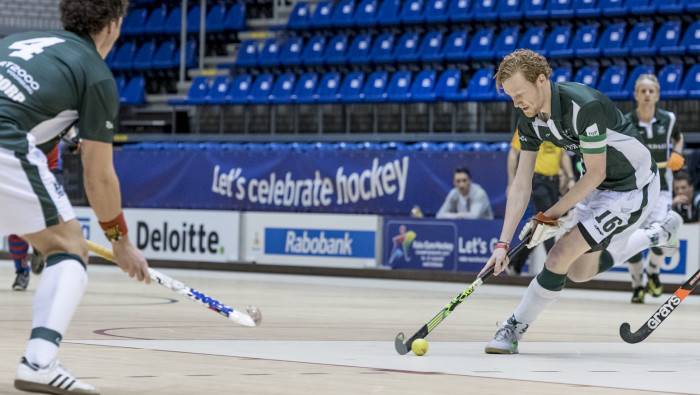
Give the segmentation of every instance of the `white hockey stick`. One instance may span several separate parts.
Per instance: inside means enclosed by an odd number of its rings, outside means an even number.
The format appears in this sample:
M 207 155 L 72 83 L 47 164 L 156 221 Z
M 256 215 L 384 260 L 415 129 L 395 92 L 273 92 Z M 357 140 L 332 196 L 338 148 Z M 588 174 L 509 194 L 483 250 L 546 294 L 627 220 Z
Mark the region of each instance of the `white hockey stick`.
M 232 321 L 237 324 L 248 327 L 254 327 L 260 324 L 262 320 L 261 311 L 256 307 L 251 305 L 246 308 L 248 315 L 241 312 L 221 303 L 205 294 L 195 290 L 176 280 L 156 270 L 149 268 L 149 274 L 152 280 L 175 292 L 212 310 L 227 317 Z M 113 251 L 89 240 L 87 240 L 90 251 L 109 261 L 114 262 L 114 258 Z

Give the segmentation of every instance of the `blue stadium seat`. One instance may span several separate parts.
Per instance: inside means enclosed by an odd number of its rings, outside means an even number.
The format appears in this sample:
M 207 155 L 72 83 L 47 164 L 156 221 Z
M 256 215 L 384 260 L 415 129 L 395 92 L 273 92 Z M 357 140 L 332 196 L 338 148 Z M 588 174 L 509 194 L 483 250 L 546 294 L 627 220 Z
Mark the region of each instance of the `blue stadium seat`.
M 598 24 L 593 24 L 591 25 L 584 25 L 579 28 L 572 40 L 572 48 L 577 57 L 598 57 L 602 50 L 597 46 L 598 36 Z
M 286 73 L 277 77 L 277 79 L 268 97 L 271 102 L 275 104 L 287 104 L 293 102 L 291 97 L 295 87 L 296 81 L 296 75 L 292 73 Z
M 658 54 L 663 55 L 681 55 L 685 53 L 685 47 L 679 45 L 681 33 L 681 21 L 668 21 L 663 23 L 656 35 L 653 45 L 657 50 Z
M 164 33 L 164 27 L 166 19 L 168 14 L 167 8 L 164 4 L 159 7 L 152 10 L 147 19 L 144 28 L 143 33 L 151 35 Z
M 418 62 L 420 55 L 418 51 L 419 47 L 419 35 L 414 32 L 407 32 L 401 36 L 394 50 L 394 59 L 399 62 L 403 63 L 410 62 Z
M 685 0 L 654 0 L 654 2 L 657 6 L 656 12 L 663 14 L 675 14 L 683 12 L 685 5 Z
M 687 94 L 687 92 L 681 89 L 681 86 L 683 78 L 683 66 L 680 64 L 670 64 L 663 67 L 659 72 L 658 79 L 660 86 L 660 93 L 661 99 L 683 99 Z
M 235 63 L 236 66 L 241 67 L 254 67 L 258 65 L 258 41 L 254 39 L 250 39 L 242 42 L 239 48 Z
M 372 47 L 371 35 L 367 34 L 359 34 L 354 37 L 347 54 L 347 59 L 350 64 L 359 64 L 370 63 L 371 59 L 370 55 L 370 51 Z
M 187 32 L 192 33 L 199 32 L 201 23 L 201 8 L 198 6 L 193 6 L 187 14 Z
M 240 31 L 245 30 L 247 25 L 246 20 L 246 7 L 245 2 L 238 2 L 233 4 L 226 14 L 225 18 L 223 22 L 223 30 L 228 31 Z
M 163 32 L 167 34 L 173 34 L 181 32 L 182 20 L 182 12 L 181 7 L 178 6 L 173 8 L 169 11 L 168 16 L 164 24 L 163 28 Z
M 625 65 L 612 65 L 605 70 L 601 76 L 600 81 L 598 84 L 597 89 L 608 96 L 613 100 L 621 100 L 625 99 L 622 93 L 626 80 L 626 75 L 627 69 Z
M 280 54 L 280 63 L 283 65 L 296 65 L 301 64 L 301 56 L 303 48 L 303 37 L 289 37 L 283 45 L 282 50 Z
M 110 69 L 112 69 L 112 64 L 114 59 L 116 55 L 117 49 L 118 51 L 118 47 L 116 44 L 112 46 L 112 48 L 105 59 L 105 62 Z
M 394 43 L 395 39 L 393 34 L 386 33 L 378 36 L 374 42 L 370 51 L 370 59 L 372 63 L 376 64 L 385 63 L 389 63 L 394 60 L 393 55 Z
M 387 100 L 390 102 L 405 102 L 409 101 L 410 97 L 409 91 L 411 86 L 412 76 L 411 71 L 397 71 L 392 76 L 387 88 Z
M 524 13 L 521 7 L 521 0 L 499 0 L 497 6 L 496 12 L 499 20 L 514 20 L 521 19 Z
M 493 54 L 498 60 L 505 56 L 509 54 L 515 50 L 518 44 L 519 40 L 519 28 L 515 27 L 507 27 L 502 29 L 498 37 L 494 43 Z
M 151 40 L 144 43 L 141 46 L 134 57 L 132 63 L 132 68 L 135 70 L 149 70 L 152 66 L 152 60 L 154 55 L 156 51 L 156 46 L 155 42 Z
M 647 65 L 638 65 L 628 74 L 627 81 L 624 88 L 620 93 L 621 98 L 625 99 L 633 99 L 635 90 L 635 85 L 638 78 L 643 74 L 654 74 L 654 67 Z
M 274 67 L 280 65 L 280 60 L 279 56 L 280 52 L 280 45 L 275 38 L 271 38 L 266 40 L 261 51 L 258 56 L 258 65 L 263 66 Z
M 316 91 L 318 87 L 318 74 L 314 73 L 308 73 L 301 75 L 295 87 L 294 91 L 291 96 L 292 102 L 299 103 L 312 103 L 314 100 L 313 95 Z
M 399 15 L 401 2 L 398 0 L 383 0 L 377 12 L 377 25 L 395 25 L 400 23 L 400 19 Z
M 655 54 L 656 50 L 652 45 L 653 29 L 653 22 L 639 22 L 631 30 L 626 41 L 625 46 L 630 49 L 630 54 L 634 56 L 649 55 Z
M 161 43 L 153 57 L 152 62 L 152 68 L 161 69 L 171 68 L 174 56 L 176 56 L 176 45 L 174 41 L 171 40 Z
M 625 56 L 629 50 L 624 47 L 625 33 L 625 23 L 614 23 L 616 24 L 611 24 L 606 27 L 601 36 L 598 46 L 604 56 Z
M 572 57 L 573 51 L 569 46 L 571 39 L 571 32 L 572 26 L 568 25 L 563 26 L 557 26 L 551 31 L 545 43 L 544 48 L 547 57 Z
M 142 34 L 144 30 L 148 16 L 148 10 L 145 8 L 139 8 L 130 11 L 127 15 L 125 19 L 122 24 L 121 31 L 122 35 L 135 35 Z
M 573 82 L 577 82 L 588 86 L 593 88 L 597 88 L 599 70 L 597 66 L 582 66 L 576 73 L 573 79 Z
M 274 83 L 274 75 L 265 73 L 258 76 L 252 86 L 248 95 L 247 99 L 249 103 L 260 104 L 265 104 L 269 102 L 269 96 L 273 87 Z
M 387 97 L 386 91 L 388 79 L 388 73 L 384 71 L 376 71 L 371 73 L 364 85 L 363 89 L 359 95 L 359 100 L 366 102 L 382 102 L 386 101 Z
M 193 39 L 191 39 L 186 42 L 185 49 L 185 68 L 192 68 L 196 67 L 197 61 L 197 42 Z M 171 59 L 170 68 L 179 67 L 180 63 L 180 50 L 182 49 L 178 48 Z
M 466 30 L 458 30 L 451 33 L 448 37 L 444 47 L 444 51 L 445 59 L 449 61 L 465 61 L 469 59 L 469 52 L 467 51 L 468 35 Z
M 353 17 L 353 24 L 356 26 L 373 26 L 377 24 L 377 12 L 378 4 L 377 0 L 362 0 L 358 6 Z
M 365 77 L 363 72 L 351 72 L 346 75 L 340 88 L 336 96 L 342 102 L 351 103 L 355 103 L 360 101 L 359 95 L 363 87 Z
M 625 15 L 629 12 L 625 4 L 625 0 L 600 0 L 598 7 L 600 9 L 603 16 L 618 16 Z
M 420 47 L 418 51 L 421 61 L 425 63 L 436 62 L 442 62 L 446 56 L 442 50 L 443 44 L 443 31 L 431 31 L 426 33 L 422 40 Z
M 577 18 L 593 18 L 597 17 L 601 15 L 601 11 L 597 4 L 597 0 L 574 0 L 573 6 L 574 14 Z
M 549 14 L 548 10 L 546 8 L 546 0 L 523 0 L 522 8 L 524 12 L 524 19 L 528 20 L 537 19 L 547 18 Z
M 573 0 L 549 0 L 547 6 L 548 14 L 550 18 L 570 18 L 574 16 L 574 11 L 572 7 L 573 3 Z
M 451 0 L 448 9 L 449 21 L 453 23 L 462 23 L 471 21 L 473 17 L 471 10 L 471 0 Z
M 440 23 L 444 23 L 448 21 L 449 17 L 448 13 L 446 12 L 448 4 L 448 0 L 429 0 L 425 8 L 425 16 L 426 22 L 431 24 Z
M 341 78 L 339 73 L 335 72 L 331 72 L 323 75 L 319 84 L 317 92 L 313 95 L 314 101 L 321 103 L 333 103 L 338 101 L 339 99 L 337 95 L 341 82 Z
M 695 54 L 700 53 L 700 21 L 696 21 L 691 24 L 685 31 L 684 35 L 680 44 L 685 47 L 688 54 Z
M 561 66 L 556 68 L 552 70 L 551 80 L 557 82 L 566 82 L 571 81 L 572 75 L 572 70 L 570 66 Z
M 208 92 L 204 98 L 204 102 L 208 104 L 219 105 L 223 104 L 227 102 L 227 96 L 231 89 L 233 81 L 229 76 L 217 76 L 214 80 Z
M 335 27 L 345 27 L 353 25 L 353 18 L 355 10 L 355 0 L 343 0 L 338 2 L 334 10 L 333 14 L 331 18 L 332 25 Z
M 492 69 L 478 69 L 468 83 L 467 91 L 468 99 L 472 101 L 490 101 L 494 99 L 496 94 L 495 88 L 493 82 L 494 73 Z
M 686 75 L 684 80 L 683 87 L 687 92 L 688 95 L 687 98 L 697 100 L 700 96 L 700 65 L 697 64 L 692 66 Z
M 402 23 L 407 24 L 419 24 L 425 22 L 425 9 L 423 0 L 406 0 L 403 5 L 400 12 L 400 19 Z
M 409 91 L 409 97 L 412 102 L 430 102 L 435 101 L 436 97 L 434 91 L 436 80 L 436 72 L 433 70 L 424 70 L 419 73 L 413 82 Z
M 326 28 L 332 26 L 333 4 L 331 1 L 324 0 L 318 2 L 315 10 L 309 21 L 310 27 L 313 28 Z
M 656 10 L 656 6 L 651 3 L 650 0 L 626 0 L 626 6 L 630 14 L 651 14 Z
M 328 65 L 344 64 L 347 63 L 348 37 L 344 34 L 339 34 L 332 37 L 327 45 L 326 50 L 324 56 L 324 62 Z
M 496 0 L 472 0 L 473 2 L 471 11 L 473 20 L 478 21 L 491 20 L 495 20 L 497 17 Z
M 529 28 L 521 38 L 517 48 L 529 49 L 540 54 L 544 55 L 545 52 L 543 48 L 545 39 L 545 26 L 534 26 Z
M 461 71 L 457 69 L 446 69 L 440 76 L 435 87 L 436 100 L 453 101 L 465 101 L 467 98 L 467 88 L 459 89 L 459 85 L 461 77 Z
M 308 65 L 312 65 L 323 64 L 323 57 L 325 52 L 326 40 L 326 35 L 317 35 L 310 38 L 306 44 L 302 53 L 301 58 L 302 64 Z
M 127 83 L 120 98 L 120 104 L 141 106 L 145 104 L 145 77 L 134 77 Z
M 115 79 L 115 83 L 117 87 L 117 91 L 121 96 L 121 94 L 123 91 L 126 84 L 126 78 L 122 76 L 118 76 L 113 79 Z
M 232 104 L 244 104 L 248 103 L 248 97 L 253 81 L 252 76 L 248 75 L 238 75 L 234 80 L 232 84 L 228 93 L 225 98 L 226 102 Z
M 685 5 L 684 7 L 686 11 L 691 12 L 696 12 L 700 10 L 700 0 L 687 0 L 685 1 Z
M 494 39 L 494 28 L 485 28 L 477 31 L 471 39 L 467 51 L 470 55 L 471 59 L 477 60 L 484 59 L 489 59 L 493 58 L 493 51 L 492 47 Z
M 130 41 L 122 44 L 117 51 L 113 61 L 112 62 L 112 70 L 127 70 L 131 69 L 133 60 L 136 54 L 137 48 L 135 43 Z
M 224 30 L 224 21 L 226 17 L 226 7 L 222 5 L 214 5 L 208 12 L 205 20 L 206 28 L 206 32 L 220 32 Z
M 287 25 L 288 29 L 293 29 L 300 30 L 309 28 L 310 10 L 310 6 L 308 2 L 304 1 L 298 1 L 295 5 L 289 17 Z

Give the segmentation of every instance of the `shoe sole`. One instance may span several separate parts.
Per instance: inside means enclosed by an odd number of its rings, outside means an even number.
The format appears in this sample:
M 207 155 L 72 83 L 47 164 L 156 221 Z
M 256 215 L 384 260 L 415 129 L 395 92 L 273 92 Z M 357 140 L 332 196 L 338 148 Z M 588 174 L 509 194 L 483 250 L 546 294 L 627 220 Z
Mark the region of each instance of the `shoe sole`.
M 15 388 L 22 391 L 39 393 L 45 393 L 59 395 L 99 395 L 99 392 L 87 392 L 79 389 L 70 391 L 48 385 L 16 379 L 14 383 Z
M 499 348 L 492 348 L 488 347 L 486 348 L 485 349 L 485 353 L 490 354 L 518 354 L 518 351 L 498 349 Z
M 18 286 L 13 286 L 13 290 L 18 291 L 25 291 L 26 289 L 26 287 Z

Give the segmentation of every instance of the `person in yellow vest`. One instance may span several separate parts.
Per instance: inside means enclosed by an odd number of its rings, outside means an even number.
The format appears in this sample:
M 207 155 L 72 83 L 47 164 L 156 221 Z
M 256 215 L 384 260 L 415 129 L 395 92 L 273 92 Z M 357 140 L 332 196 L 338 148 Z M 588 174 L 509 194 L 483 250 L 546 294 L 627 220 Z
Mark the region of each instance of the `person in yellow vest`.
M 566 193 L 576 182 L 570 158 L 565 150 L 548 141 L 544 141 L 541 145 L 537 156 L 532 183 L 532 193 L 531 198 L 536 211 L 543 212 L 554 205 L 560 197 L 560 193 Z M 508 186 L 506 190 L 506 195 L 515 176 L 521 147 L 517 128 L 511 141 L 507 167 L 508 175 Z M 520 274 L 521 270 L 530 251 L 529 249 L 523 249 L 520 253 L 512 257 L 507 270 L 509 274 Z M 551 249 L 555 240 L 551 238 L 543 243 L 547 251 Z

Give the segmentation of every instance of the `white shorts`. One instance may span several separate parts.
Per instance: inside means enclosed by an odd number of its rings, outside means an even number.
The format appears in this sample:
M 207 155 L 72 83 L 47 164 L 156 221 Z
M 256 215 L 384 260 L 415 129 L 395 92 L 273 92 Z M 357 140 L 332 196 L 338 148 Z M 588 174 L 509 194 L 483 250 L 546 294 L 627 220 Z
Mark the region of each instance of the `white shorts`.
M 575 226 L 578 226 L 583 236 L 594 251 L 603 248 L 613 251 L 624 250 L 628 239 L 632 233 L 642 226 L 656 205 L 659 198 L 660 181 L 658 176 L 653 178 L 651 182 L 641 189 L 623 192 L 604 190 L 595 190 L 574 207 L 571 220 L 565 224 L 567 232 Z
M 38 232 L 50 226 L 59 224 L 59 217 L 66 221 L 76 218 L 68 197 L 49 169 L 45 155 L 34 145 L 34 137 L 28 134 L 29 150 L 27 155 L 17 154 L 11 150 L 0 147 L 0 236 L 15 234 L 21 235 Z
M 668 214 L 671 209 L 672 201 L 672 191 L 661 191 L 658 199 L 650 214 L 643 225 L 643 227 L 647 227 L 653 223 L 660 223 L 664 221 Z

